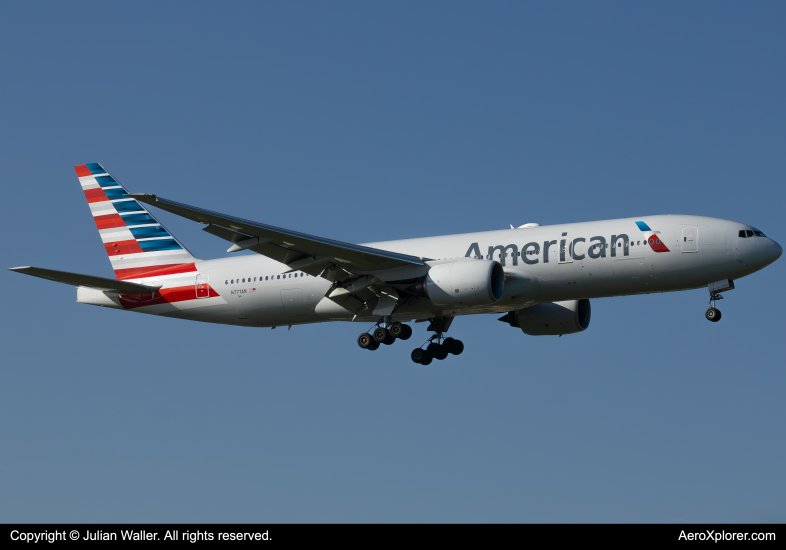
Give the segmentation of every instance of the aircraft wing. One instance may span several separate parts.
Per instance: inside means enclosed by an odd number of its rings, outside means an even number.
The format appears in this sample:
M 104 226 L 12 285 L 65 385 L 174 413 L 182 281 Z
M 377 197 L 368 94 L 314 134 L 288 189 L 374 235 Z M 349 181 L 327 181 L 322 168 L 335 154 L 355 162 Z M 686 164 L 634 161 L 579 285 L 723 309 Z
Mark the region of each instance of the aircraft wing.
M 26 266 L 22 267 L 9 268 L 8 270 L 75 286 L 83 286 L 106 292 L 121 294 L 148 294 L 156 291 L 162 286 L 150 286 L 112 279 L 94 276 L 34 267 Z
M 366 271 L 391 269 L 397 267 L 426 265 L 421 258 L 310 235 L 219 213 L 158 197 L 151 194 L 133 194 L 129 196 L 137 200 L 203 224 L 209 224 L 204 230 L 235 244 L 227 251 L 250 250 L 290 266 L 284 272 L 298 270 L 316 276 L 331 265 L 342 267 L 349 271 L 357 270 Z

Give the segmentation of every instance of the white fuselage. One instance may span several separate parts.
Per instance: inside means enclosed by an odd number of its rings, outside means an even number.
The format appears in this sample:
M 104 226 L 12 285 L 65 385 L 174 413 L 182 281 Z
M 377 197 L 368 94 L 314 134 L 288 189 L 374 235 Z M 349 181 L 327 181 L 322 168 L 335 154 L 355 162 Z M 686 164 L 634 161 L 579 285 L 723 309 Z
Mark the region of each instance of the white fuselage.
M 421 257 L 431 266 L 446 262 L 492 259 L 502 263 L 506 276 L 503 299 L 491 305 L 472 307 L 439 307 L 422 297 L 405 302 L 393 313 L 393 320 L 404 321 L 445 316 L 511 311 L 546 302 L 684 290 L 701 287 L 722 279 L 737 280 L 770 264 L 781 255 L 781 247 L 768 237 L 740 238 L 738 232 L 753 229 L 747 224 L 700 216 L 664 215 L 535 227 L 373 243 L 365 246 Z M 281 274 L 288 266 L 259 255 L 244 256 L 195 262 L 196 272 L 130 280 L 146 284 L 164 284 L 161 290 L 178 299 L 127 302 L 116 296 L 80 287 L 77 299 L 81 302 L 205 322 L 261 327 L 289 325 L 337 320 L 375 321 L 379 319 L 369 311 L 356 315 L 326 303 L 331 281 L 298 272 Z M 411 273 L 392 273 L 389 280 L 419 275 L 414 267 Z M 643 222 L 650 230 L 641 230 L 636 221 Z M 209 284 L 210 292 L 198 291 Z M 660 242 L 649 245 L 649 238 Z

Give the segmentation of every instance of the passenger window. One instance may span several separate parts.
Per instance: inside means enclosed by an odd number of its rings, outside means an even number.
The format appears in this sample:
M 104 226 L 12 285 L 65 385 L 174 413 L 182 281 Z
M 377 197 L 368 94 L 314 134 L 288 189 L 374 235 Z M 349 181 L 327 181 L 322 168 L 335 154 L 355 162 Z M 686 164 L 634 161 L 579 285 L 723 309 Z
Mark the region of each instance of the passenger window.
M 234 279 L 232 279 L 231 282 L 231 284 L 234 284 Z
M 268 280 L 268 276 L 265 276 L 265 280 L 267 281 Z
M 225 285 L 226 285 L 230 282 L 228 280 L 225 280 Z
M 277 275 L 276 278 L 279 279 L 280 279 L 280 275 Z

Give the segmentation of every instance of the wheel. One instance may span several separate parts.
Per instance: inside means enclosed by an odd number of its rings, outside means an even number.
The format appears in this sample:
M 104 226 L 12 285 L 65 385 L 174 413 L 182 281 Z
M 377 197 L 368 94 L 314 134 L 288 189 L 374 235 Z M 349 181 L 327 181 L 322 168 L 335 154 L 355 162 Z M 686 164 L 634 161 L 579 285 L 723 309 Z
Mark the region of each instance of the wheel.
M 448 337 L 443 342 L 443 347 L 450 353 L 454 355 L 458 355 L 462 353 L 464 349 L 463 343 L 459 340 Z
M 721 313 L 720 310 L 711 307 L 707 309 L 705 313 L 705 317 L 709 320 L 713 322 L 715 322 L 719 321 L 721 317 Z
M 402 340 L 408 340 L 412 335 L 412 328 L 408 325 L 402 325 L 403 329 L 402 333 L 398 338 Z
M 360 347 L 364 349 L 369 349 L 371 344 L 373 341 L 371 337 L 368 333 L 363 333 L 357 338 L 357 342 Z
M 369 345 L 367 349 L 372 351 L 378 349 L 380 345 L 379 343 L 373 340 L 373 337 L 371 340 L 371 344 Z
M 429 365 L 432 361 L 432 357 L 430 353 L 426 350 L 419 348 L 417 348 L 412 351 L 411 356 L 413 362 L 418 363 L 424 365 Z
M 432 357 L 438 360 L 443 360 L 448 356 L 448 351 L 444 345 L 439 344 L 435 342 L 428 345 L 427 350 Z
M 386 345 L 390 345 L 394 343 L 396 340 L 396 339 L 393 335 L 388 332 L 388 336 L 386 338 L 382 343 Z
M 378 343 L 384 343 L 389 336 L 389 330 L 383 327 L 377 327 L 372 334 L 372 338 Z
M 390 325 L 388 330 L 392 336 L 396 338 L 400 338 L 403 333 L 404 329 L 403 330 L 404 325 L 399 322 L 395 322 Z

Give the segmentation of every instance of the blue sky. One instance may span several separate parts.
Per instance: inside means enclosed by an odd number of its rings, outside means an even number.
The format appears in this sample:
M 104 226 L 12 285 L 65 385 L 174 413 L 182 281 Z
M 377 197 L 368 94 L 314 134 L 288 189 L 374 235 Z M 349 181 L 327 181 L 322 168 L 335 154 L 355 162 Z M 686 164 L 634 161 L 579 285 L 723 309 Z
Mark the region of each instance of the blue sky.
M 43 2 L 7 5 L 0 20 L 2 211 L 4 267 L 29 265 L 112 276 L 72 166 L 99 161 L 129 188 L 304 232 L 355 242 L 499 229 L 530 222 L 544 224 L 668 213 L 708 215 L 750 223 L 783 244 L 785 114 L 785 6 L 776 2 L 618 2 L 174 3 Z M 706 322 L 707 290 L 593 301 L 590 329 L 564 338 L 528 337 L 488 315 L 456 320 L 449 333 L 465 341 L 465 353 L 423 368 L 410 362 L 409 351 L 427 336 L 421 324 L 410 341 L 369 354 L 354 342 L 364 327 L 337 323 L 280 330 L 234 328 L 137 315 L 78 305 L 72 288 L 5 271 L 0 397 L 0 516 L 4 521 L 495 522 L 786 521 L 786 400 L 782 349 L 784 259 L 729 291 L 720 324 Z M 162 222 L 201 258 L 222 257 L 227 245 L 188 221 L 160 212 Z

